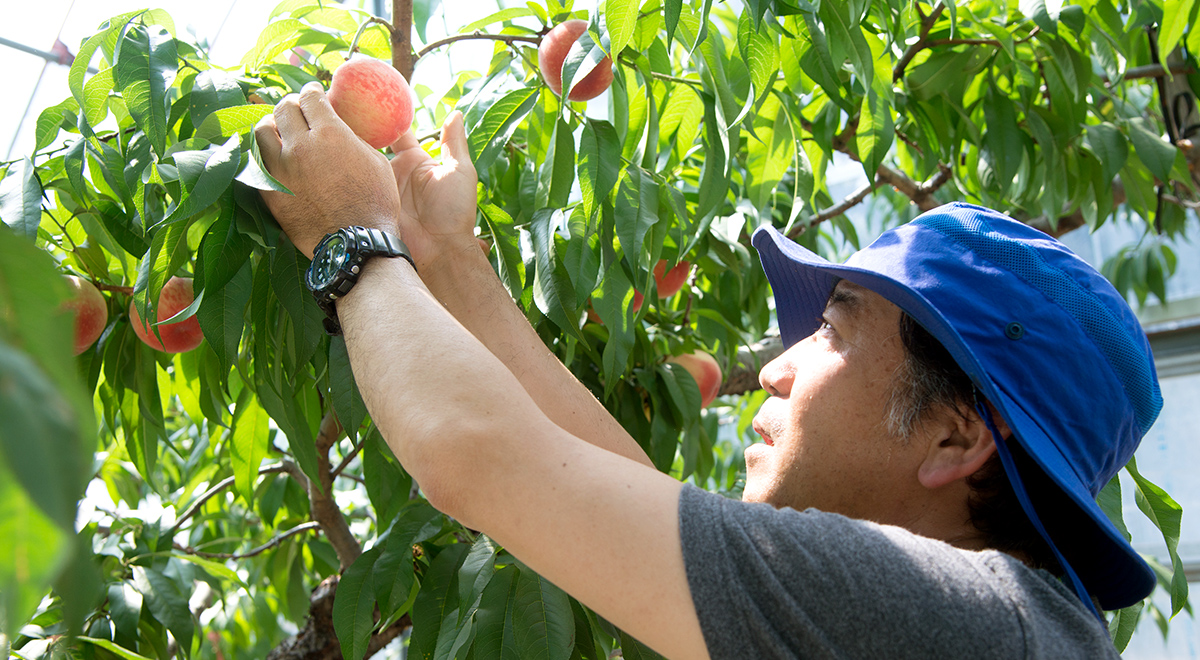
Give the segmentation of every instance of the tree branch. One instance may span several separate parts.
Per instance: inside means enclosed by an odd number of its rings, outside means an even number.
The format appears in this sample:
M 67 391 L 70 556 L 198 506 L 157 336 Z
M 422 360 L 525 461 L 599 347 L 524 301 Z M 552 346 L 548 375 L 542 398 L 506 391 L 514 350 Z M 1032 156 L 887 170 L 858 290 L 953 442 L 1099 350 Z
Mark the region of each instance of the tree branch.
M 333 475 L 329 460 L 329 451 L 340 435 L 341 429 L 335 416 L 331 410 L 323 416 L 315 442 L 317 451 L 319 484 L 309 481 L 308 488 L 312 518 L 319 523 L 327 538 L 334 547 L 342 569 L 347 569 L 362 552 L 361 546 L 351 532 L 345 518 L 333 498 Z
M 739 395 L 759 389 L 758 373 L 764 365 L 782 354 L 785 349 L 779 336 L 769 336 L 752 346 L 739 348 L 737 362 L 728 372 L 719 392 L 720 395 Z
M 489 40 L 505 42 L 510 45 L 517 43 L 541 44 L 542 36 L 535 37 L 520 35 L 501 35 L 487 34 L 476 31 L 469 34 L 454 35 L 428 44 L 417 53 L 413 60 L 414 63 L 433 50 L 459 41 L 470 40 Z
M 893 82 L 899 81 L 903 77 L 906 68 L 912 60 L 926 45 L 928 38 L 928 34 L 945 9 L 945 5 L 940 2 L 930 15 L 923 20 L 920 34 L 918 40 L 911 45 L 906 50 L 896 65 L 893 72 Z
M 884 182 L 881 178 L 862 187 L 836 205 L 818 213 L 807 223 L 795 226 L 786 236 L 794 240 L 807 230 L 827 220 L 841 215 L 861 202 Z
M 1043 216 L 1035 218 L 1022 217 L 1018 214 L 1013 214 L 1017 219 L 1055 238 L 1059 237 L 1085 224 L 1085 220 L 1081 210 L 1077 209 L 1071 212 L 1069 206 L 1063 209 L 1056 221 L 1052 223 L 1049 217 Z M 1118 206 L 1126 201 L 1126 192 L 1122 181 L 1118 177 L 1112 181 L 1113 206 Z
M 275 547 L 291 536 L 319 528 L 319 523 L 313 522 L 307 522 L 299 525 L 277 536 L 267 543 L 252 549 L 244 553 L 208 553 L 174 542 L 173 547 L 177 550 L 185 553 L 205 558 L 220 559 L 230 559 L 239 560 L 255 556 Z
M 1159 64 L 1151 64 L 1127 69 L 1122 79 L 1127 80 L 1151 78 L 1159 78 L 1166 77 L 1167 73 L 1167 68 Z M 1195 70 L 1185 63 L 1179 63 L 1169 65 L 1169 70 L 1172 75 L 1187 75 L 1195 72 Z M 1100 80 L 1108 84 L 1112 84 L 1107 75 L 1102 75 L 1097 76 Z
M 415 61 L 412 50 L 413 0 L 393 0 L 392 6 L 393 28 L 391 35 L 392 57 L 393 67 L 397 69 L 406 80 L 411 80 Z
M 343 660 L 342 650 L 333 626 L 332 611 L 339 576 L 331 576 L 320 583 L 311 595 L 309 618 L 303 629 L 267 654 L 267 660 Z M 410 615 L 406 614 L 387 628 L 372 635 L 364 657 L 370 658 L 412 625 Z
M 179 518 L 166 534 L 167 537 L 172 537 L 188 519 L 195 515 L 208 500 L 235 483 L 235 477 L 230 476 L 210 488 L 197 498 Z M 259 475 L 281 472 L 292 472 L 286 461 L 285 462 L 260 468 Z M 306 485 L 307 479 L 300 481 L 301 485 Z

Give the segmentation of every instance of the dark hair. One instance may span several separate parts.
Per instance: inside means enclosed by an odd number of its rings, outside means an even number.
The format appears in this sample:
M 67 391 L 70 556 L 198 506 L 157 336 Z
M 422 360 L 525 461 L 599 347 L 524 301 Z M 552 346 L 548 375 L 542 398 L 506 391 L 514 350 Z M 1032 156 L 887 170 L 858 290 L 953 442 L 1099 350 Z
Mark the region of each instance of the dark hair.
M 886 417 L 889 429 L 895 435 L 906 437 L 935 410 L 949 409 L 962 414 L 972 414 L 977 394 L 973 383 L 941 343 L 907 314 L 901 312 L 900 335 L 906 357 L 896 375 Z M 987 547 L 1020 556 L 1032 566 L 1061 574 L 1061 568 L 1049 546 L 1039 534 L 1021 507 L 997 453 L 966 481 L 970 489 L 968 507 L 971 523 L 979 532 Z M 1031 501 L 1041 504 L 1037 509 L 1041 518 L 1043 509 L 1064 499 L 1061 493 L 1032 461 L 1017 442 L 1008 442 L 1008 446 Z

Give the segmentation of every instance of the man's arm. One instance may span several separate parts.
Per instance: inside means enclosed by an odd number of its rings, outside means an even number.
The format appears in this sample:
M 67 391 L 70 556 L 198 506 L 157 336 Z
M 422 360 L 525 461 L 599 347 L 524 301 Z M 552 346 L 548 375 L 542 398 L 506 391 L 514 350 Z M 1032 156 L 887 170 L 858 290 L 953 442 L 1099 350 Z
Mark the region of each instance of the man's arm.
M 471 161 L 461 114 L 453 113 L 443 126 L 442 163 L 435 162 L 420 146 L 410 131 L 392 147 L 397 155 L 391 162 L 402 204 L 399 219 L 401 235 L 412 251 L 423 282 L 448 311 L 510 370 L 539 407 L 557 425 L 583 440 L 651 467 L 652 463 L 641 447 L 543 343 L 498 278 L 474 237 L 476 218 L 476 174 Z
M 529 566 L 623 629 L 671 658 L 708 658 L 684 570 L 677 509 L 681 484 L 653 469 L 578 439 L 550 421 L 517 381 L 516 377 L 441 306 L 405 260 L 379 258 L 368 261 L 358 283 L 337 305 L 357 382 L 374 420 L 391 447 L 436 507 L 489 534 Z M 295 244 L 310 253 L 318 237 L 350 221 L 394 230 L 398 198 L 391 181 L 379 182 L 380 159 L 335 116 L 319 87 L 306 86 L 298 101 L 290 97 L 276 107 L 276 120 L 265 121 L 256 130 L 268 169 L 296 194 L 265 194 L 265 199 Z M 352 187 L 344 173 L 354 173 Z

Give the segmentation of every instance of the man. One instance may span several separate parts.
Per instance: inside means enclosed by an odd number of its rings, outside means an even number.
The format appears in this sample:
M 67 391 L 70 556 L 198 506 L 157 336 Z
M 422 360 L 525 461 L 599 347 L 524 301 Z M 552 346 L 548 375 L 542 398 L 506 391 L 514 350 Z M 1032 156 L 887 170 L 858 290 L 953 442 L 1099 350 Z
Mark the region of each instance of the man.
M 441 165 L 429 158 L 410 135 L 398 142 L 392 164 L 353 135 L 331 110 L 318 84 L 284 100 L 256 129 L 265 163 L 296 195 L 266 194 L 266 200 L 296 246 L 310 256 L 328 233 L 356 224 L 403 238 L 413 259 L 370 257 L 350 290 L 339 288 L 331 309 L 345 334 L 355 377 L 378 427 L 435 507 L 486 533 L 555 584 L 667 657 L 1115 657 L 1089 596 L 1108 609 L 1137 601 L 1153 588 L 1154 576 L 1094 504 L 1093 495 L 1124 464 L 1161 406 L 1148 344 L 1127 306 L 1100 276 L 1054 241 L 985 209 L 958 205 L 892 231 L 844 265 L 830 264 L 765 228 L 753 236 L 774 291 L 786 353 L 763 369 L 759 380 L 771 395 L 754 422 L 764 441 L 747 450 L 746 504 L 705 493 L 655 471 L 639 447 L 548 351 L 510 300 L 474 241 L 475 179 L 459 114 L 444 125 Z M 354 235 L 394 255 L 393 239 L 363 230 Z M 1069 587 L 1031 565 L 1065 570 Z M 328 241 L 313 263 L 334 268 Z

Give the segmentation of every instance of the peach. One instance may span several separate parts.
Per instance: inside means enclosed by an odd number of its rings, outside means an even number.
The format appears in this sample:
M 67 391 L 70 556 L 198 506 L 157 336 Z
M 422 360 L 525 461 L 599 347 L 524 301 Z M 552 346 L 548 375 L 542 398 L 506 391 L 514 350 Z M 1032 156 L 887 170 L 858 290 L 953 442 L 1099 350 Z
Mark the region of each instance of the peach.
M 587 29 L 587 22 L 579 19 L 572 19 L 558 25 L 543 37 L 538 50 L 539 67 L 544 81 L 556 95 L 562 96 L 562 71 L 565 60 L 572 46 Z M 568 99 L 572 101 L 587 101 L 601 94 L 611 85 L 613 78 L 611 58 L 605 56 L 592 71 L 571 90 Z
M 80 355 L 97 340 L 107 325 L 108 313 L 106 301 L 94 284 L 77 276 L 69 275 L 65 277 L 71 290 L 71 298 L 63 303 L 63 307 L 74 312 L 74 355 Z
M 204 338 L 196 316 L 175 323 L 152 326 L 143 322 L 140 317 L 132 299 L 130 305 L 130 321 L 135 334 L 145 343 L 152 348 L 169 353 L 187 352 L 198 347 Z M 162 287 L 157 306 L 157 318 L 159 322 L 169 319 L 192 304 L 194 297 L 191 278 L 173 277 Z
M 677 364 L 684 367 L 697 383 L 701 396 L 701 406 L 706 407 L 717 397 L 722 384 L 722 371 L 716 359 L 711 355 L 702 351 L 697 351 L 693 353 L 669 357 L 666 362 Z
M 334 71 L 328 94 L 328 100 L 335 111 L 357 135 L 374 148 L 381 149 L 390 145 L 411 128 L 414 115 L 414 93 L 404 77 L 388 63 L 362 55 L 356 55 Z
M 659 299 L 670 298 L 680 291 L 687 279 L 690 269 L 691 263 L 687 261 L 681 261 L 667 272 L 666 268 L 667 262 L 661 259 L 656 265 L 653 271 L 655 277 Z

